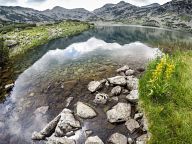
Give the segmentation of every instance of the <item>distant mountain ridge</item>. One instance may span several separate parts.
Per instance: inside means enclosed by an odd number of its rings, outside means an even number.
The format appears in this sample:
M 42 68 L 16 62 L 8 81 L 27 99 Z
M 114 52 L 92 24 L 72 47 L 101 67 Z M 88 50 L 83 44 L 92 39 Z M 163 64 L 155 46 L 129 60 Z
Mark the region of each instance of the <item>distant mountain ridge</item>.
M 144 25 L 159 26 L 163 25 L 176 27 L 180 26 L 187 28 L 192 27 L 191 21 L 192 17 L 192 0 L 173 0 L 162 5 L 155 3 L 145 6 L 139 7 L 126 2 L 122 1 L 116 4 L 107 4 L 100 8 L 96 9 L 92 12 L 82 8 L 70 9 L 63 8 L 58 6 L 50 10 L 40 11 L 29 8 L 18 7 L 12 7 L 0 6 L 0 20 L 6 21 L 23 22 L 28 22 L 30 23 L 48 21 L 48 22 L 53 21 L 64 20 L 68 19 L 84 21 L 119 21 L 127 23 L 134 23 Z

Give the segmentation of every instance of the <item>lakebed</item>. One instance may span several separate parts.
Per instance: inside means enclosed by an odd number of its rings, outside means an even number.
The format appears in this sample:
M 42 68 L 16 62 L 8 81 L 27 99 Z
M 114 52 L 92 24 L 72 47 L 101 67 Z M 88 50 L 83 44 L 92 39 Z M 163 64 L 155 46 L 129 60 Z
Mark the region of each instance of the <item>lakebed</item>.
M 38 48 L 38 50 L 27 54 L 20 62 L 24 59 L 27 59 L 21 68 L 26 70 L 17 77 L 13 90 L 3 103 L 0 104 L 1 112 L 1 125 L 0 129 L 2 129 L 0 136 L 4 143 L 32 143 L 31 136 L 34 131 L 39 131 L 50 121 L 62 111 L 65 106 L 66 100 L 69 97 L 73 97 L 74 99 L 69 107 L 72 111 L 77 101 L 81 101 L 92 104 L 95 97 L 88 91 L 87 86 L 90 81 L 111 77 L 116 75 L 115 70 L 124 65 L 128 65 L 135 70 L 145 68 L 149 60 L 154 58 L 162 52 L 157 48 L 148 47 L 154 45 L 153 41 L 168 41 L 173 42 L 178 40 L 185 41 L 191 41 L 191 36 L 182 33 L 151 28 L 125 27 L 97 27 L 99 28 L 82 33 L 84 34 L 67 39 L 59 39 L 51 42 Z M 92 129 L 94 134 L 97 135 L 106 142 L 107 138 L 114 132 L 118 132 L 127 133 L 121 127 L 121 125 L 116 128 L 103 119 L 107 115 L 103 112 L 109 109 L 115 104 L 113 104 L 108 107 L 95 107 L 99 112 L 98 117 L 87 121 L 87 125 Z M 43 106 L 47 106 L 49 107 L 45 114 L 40 116 L 35 114 L 36 109 Z M 86 139 L 81 137 L 78 142 L 81 143 Z M 105 124 L 102 130 L 101 128 L 101 124 Z

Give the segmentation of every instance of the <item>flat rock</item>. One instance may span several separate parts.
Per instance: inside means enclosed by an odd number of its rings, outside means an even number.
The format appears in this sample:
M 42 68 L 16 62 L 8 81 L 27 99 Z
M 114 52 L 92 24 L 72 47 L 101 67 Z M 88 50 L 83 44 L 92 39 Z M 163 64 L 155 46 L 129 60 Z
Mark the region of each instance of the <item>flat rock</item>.
M 116 70 L 117 73 L 124 72 L 130 69 L 128 65 L 126 65 Z
M 141 126 L 139 124 L 136 120 L 132 119 L 129 119 L 125 124 L 129 132 L 132 133 Z
M 88 85 L 88 90 L 91 92 L 95 92 L 101 88 L 102 88 L 102 83 L 103 85 L 102 81 L 91 81 Z
M 127 76 L 127 88 L 130 90 L 137 90 L 138 89 L 139 81 L 137 78 L 131 76 Z
M 130 69 L 126 71 L 125 74 L 126 76 L 130 76 L 135 74 L 135 71 Z
M 102 140 L 97 136 L 91 136 L 93 137 L 88 137 L 86 141 L 85 140 L 85 144 L 104 144 Z
M 135 103 L 138 102 L 139 98 L 139 95 L 138 90 L 132 90 L 129 95 L 126 96 L 126 99 L 131 102 Z
M 127 144 L 127 137 L 119 133 L 116 133 L 112 134 L 108 141 L 109 142 L 113 144 Z
M 109 96 L 107 94 L 103 93 L 98 93 L 95 97 L 94 102 L 98 104 L 106 104 L 107 101 Z
M 73 115 L 71 110 L 67 109 L 64 109 L 61 114 L 61 117 L 59 121 L 55 130 L 55 136 L 60 137 L 67 135 L 65 134 L 67 133 L 77 129 L 80 128 L 80 122 L 75 119 Z
M 111 94 L 114 96 L 120 95 L 122 90 L 123 89 L 119 86 L 114 87 L 111 91 Z
M 52 136 L 48 138 L 46 144 L 75 144 L 76 142 L 74 140 L 65 138 L 63 137 L 59 138 L 61 137 L 58 137 Z
M 107 118 L 109 122 L 113 123 L 120 122 L 124 122 L 128 120 L 130 116 L 131 112 L 131 105 L 127 103 L 119 103 L 113 107 L 112 108 L 111 110 L 107 111 Z
M 96 116 L 97 115 L 95 111 L 93 110 L 95 109 L 93 109 L 87 105 L 81 102 L 77 102 L 77 104 L 76 111 L 78 116 L 82 118 L 92 118 Z
M 108 78 L 109 83 L 115 85 L 125 86 L 127 82 L 124 76 L 115 76 L 117 77 Z

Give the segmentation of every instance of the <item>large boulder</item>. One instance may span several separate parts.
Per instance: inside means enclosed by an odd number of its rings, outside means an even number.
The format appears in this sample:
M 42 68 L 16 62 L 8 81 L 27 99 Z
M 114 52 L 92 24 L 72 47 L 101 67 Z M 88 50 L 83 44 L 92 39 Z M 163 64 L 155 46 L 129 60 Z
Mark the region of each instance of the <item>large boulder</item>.
M 115 85 L 125 86 L 127 82 L 124 76 L 114 76 L 116 77 L 108 78 L 109 83 Z
M 98 93 L 95 97 L 94 102 L 98 104 L 106 104 L 106 103 L 108 99 L 108 95 L 104 93 Z
M 139 123 L 135 120 L 133 119 L 129 119 L 125 124 L 129 132 L 132 133 L 140 127 Z
M 81 102 L 77 102 L 76 112 L 79 117 L 84 118 L 92 118 L 96 116 L 97 115 L 95 111 L 93 110 L 95 109 L 93 109 L 87 105 Z
M 139 81 L 138 79 L 132 76 L 127 76 L 127 88 L 130 90 L 137 90 L 138 89 Z
M 114 87 L 111 91 L 111 94 L 114 96 L 120 95 L 120 94 L 122 90 L 123 89 L 119 86 Z
M 131 105 L 127 103 L 119 103 L 113 107 L 112 108 L 111 110 L 107 111 L 107 118 L 109 122 L 113 123 L 120 122 L 124 122 L 128 120 L 130 116 L 131 112 Z
M 135 103 L 138 102 L 139 98 L 139 95 L 138 90 L 132 90 L 129 95 L 126 96 L 126 99 L 131 102 Z
M 127 137 L 123 135 L 118 133 L 113 133 L 115 134 L 112 134 L 108 141 L 109 142 L 112 144 L 127 144 Z
M 97 136 L 91 136 L 93 137 L 88 137 L 86 141 L 85 140 L 85 144 L 104 144 L 102 140 Z
M 80 122 L 75 119 L 73 115 L 71 110 L 67 109 L 64 109 L 61 114 L 61 117 L 59 121 L 55 130 L 55 136 L 60 137 L 67 135 L 65 134 L 67 133 L 77 129 L 80 128 Z

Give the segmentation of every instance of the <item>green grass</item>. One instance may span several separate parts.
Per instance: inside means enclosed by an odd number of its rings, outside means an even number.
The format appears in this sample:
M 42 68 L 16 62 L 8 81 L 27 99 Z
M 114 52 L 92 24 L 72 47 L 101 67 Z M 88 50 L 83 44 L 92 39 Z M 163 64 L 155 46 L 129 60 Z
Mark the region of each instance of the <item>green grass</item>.
M 149 142 L 149 143 L 162 144 L 192 144 L 192 64 L 192 51 L 184 52 L 176 52 L 168 58 L 173 61 L 175 66 L 174 72 L 168 82 L 169 86 L 164 92 L 159 94 L 157 93 L 150 95 L 150 91 L 149 82 L 157 65 L 159 64 L 159 60 L 152 61 L 149 65 L 147 70 L 140 80 L 140 91 L 141 105 L 144 109 L 146 113 L 147 117 L 149 121 L 149 131 L 153 134 Z M 165 87 L 162 84 L 161 87 Z M 162 73 L 165 75 L 165 72 Z
M 65 22 L 58 23 L 51 25 L 45 25 L 34 27 L 29 28 L 31 29 L 26 29 L 18 30 L 16 29 L 12 31 L 5 34 L 8 40 L 9 39 L 16 40 L 18 43 L 18 45 L 11 49 L 9 53 L 11 59 L 16 56 L 25 54 L 28 50 L 32 49 L 38 46 L 46 43 L 51 40 L 62 37 L 67 37 L 75 35 L 80 33 L 90 28 L 92 25 L 89 24 L 84 22 L 69 21 L 65 21 Z

